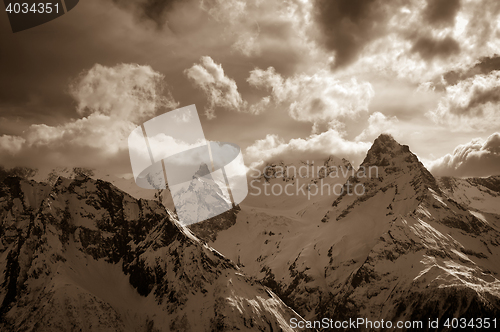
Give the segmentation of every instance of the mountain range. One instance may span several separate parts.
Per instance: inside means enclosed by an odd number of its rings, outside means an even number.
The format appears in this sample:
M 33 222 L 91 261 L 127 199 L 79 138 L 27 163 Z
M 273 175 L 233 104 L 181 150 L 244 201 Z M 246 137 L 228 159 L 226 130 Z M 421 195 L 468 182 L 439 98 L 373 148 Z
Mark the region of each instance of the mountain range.
M 400 321 L 438 319 L 443 324 L 449 319 L 456 318 L 499 317 L 500 303 L 500 217 L 498 213 L 499 177 L 476 179 L 434 178 L 407 146 L 401 145 L 388 135 L 381 135 L 374 143 L 359 169 L 343 181 L 345 191 L 334 197 L 316 196 L 308 202 L 309 210 L 304 214 L 304 207 L 298 204 L 288 204 L 286 195 L 265 197 L 265 203 L 242 204 L 235 221 L 207 242 L 212 246 L 240 265 L 242 269 L 272 289 L 290 306 L 308 320 L 316 320 L 326 317 L 338 320 L 361 317 L 374 321 L 379 320 Z M 349 194 L 348 185 L 352 188 L 360 183 L 365 190 L 362 195 Z M 367 170 L 375 166 L 378 173 L 368 176 Z M 267 181 L 277 183 L 282 180 L 270 177 Z M 210 228 L 210 221 L 206 221 L 204 229 Z
M 216 217 L 187 227 L 178 223 L 168 190 L 149 191 L 134 187 L 133 181 L 83 169 L 56 170 L 49 176 L 26 170 L 14 174 L 0 173 L 0 306 L 0 329 L 8 331 L 205 331 L 293 331 L 291 321 L 344 320 L 363 318 L 373 321 L 423 321 L 423 330 L 449 330 L 444 324 L 448 319 L 500 318 L 500 177 L 462 179 L 449 177 L 435 178 L 407 147 L 384 134 L 376 139 L 359 168 L 355 169 L 347 160 L 331 156 L 327 160 L 270 162 L 249 177 L 249 195 L 240 205 Z M 428 319 L 439 319 L 439 328 L 428 327 Z M 368 327 L 348 328 L 342 330 L 372 330 Z M 474 321 L 469 330 L 481 330 Z

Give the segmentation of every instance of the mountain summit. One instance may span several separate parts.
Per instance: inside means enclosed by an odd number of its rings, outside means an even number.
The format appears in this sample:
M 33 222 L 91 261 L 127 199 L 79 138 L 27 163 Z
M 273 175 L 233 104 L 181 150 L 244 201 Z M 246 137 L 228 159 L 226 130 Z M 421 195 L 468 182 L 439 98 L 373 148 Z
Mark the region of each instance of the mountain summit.
M 387 134 L 382 134 L 374 141 L 358 171 L 347 180 L 341 195 L 333 203 L 334 210 L 329 211 L 322 221 L 328 221 L 331 215 L 336 215 L 337 220 L 343 218 L 356 206 L 372 197 L 384 195 L 388 191 L 387 195 L 392 196 L 389 215 L 405 214 L 416 209 L 419 204 L 433 193 L 441 194 L 441 190 L 433 176 L 410 150 L 408 146 L 399 144 L 393 137 Z M 360 189 L 354 194 L 349 186 L 362 188 L 363 192 L 359 195 Z
M 394 158 L 399 155 L 410 153 L 409 147 L 405 145 L 400 145 L 391 135 L 387 134 L 381 134 L 374 142 L 368 152 L 364 160 L 361 165 L 366 166 L 388 166 L 390 160 L 394 162 Z
M 361 165 L 363 168 L 368 169 L 371 167 L 379 167 L 379 171 L 385 176 L 396 173 L 407 173 L 409 172 L 417 174 L 421 179 L 420 183 L 434 190 L 439 190 L 436 180 L 420 161 L 416 155 L 411 152 L 409 146 L 399 144 L 390 134 L 381 134 L 374 142 Z

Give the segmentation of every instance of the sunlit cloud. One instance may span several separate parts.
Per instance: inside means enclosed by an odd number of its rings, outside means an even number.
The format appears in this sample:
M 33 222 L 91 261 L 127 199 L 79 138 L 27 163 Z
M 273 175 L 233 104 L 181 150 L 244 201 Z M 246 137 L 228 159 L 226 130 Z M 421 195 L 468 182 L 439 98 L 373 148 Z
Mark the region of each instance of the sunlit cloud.
M 476 177 L 480 177 L 500 174 L 500 133 L 494 133 L 485 140 L 478 138 L 474 139 L 470 142 L 456 147 L 453 153 L 444 156 L 434 161 L 430 165 L 430 169 L 433 174 L 443 176 Z
M 302 160 L 302 161 L 311 160 L 324 159 L 331 155 L 341 156 L 347 158 L 356 164 L 360 163 L 371 145 L 369 142 L 354 142 L 347 140 L 335 129 L 330 129 L 325 132 L 318 134 L 313 134 L 305 138 L 300 138 L 292 139 L 287 142 L 278 136 L 273 134 L 269 134 L 263 139 L 257 140 L 245 150 L 245 160 L 250 164 L 255 166 L 267 161 L 278 161 L 283 160 L 287 161 Z
M 459 82 L 455 85 L 445 87 L 445 94 L 439 103 L 438 108 L 426 114 L 435 122 L 450 127 L 451 130 L 482 131 L 491 128 L 497 128 L 500 124 L 500 114 L 499 110 L 500 102 L 500 71 L 493 71 L 487 74 L 477 75 Z
M 254 69 L 247 80 L 251 86 L 269 91 L 274 102 L 278 104 L 285 104 L 291 117 L 298 121 L 312 122 L 329 121 L 344 116 L 354 116 L 360 112 L 367 111 L 369 103 L 375 93 L 368 82 L 358 83 L 356 79 L 341 81 L 337 79 L 326 70 L 322 70 L 313 75 L 300 74 L 285 79 L 271 67 L 266 70 Z
M 203 91 L 207 99 L 207 104 L 205 108 L 205 113 L 208 119 L 215 119 L 215 108 L 220 107 L 229 110 L 242 111 L 246 111 L 246 102 L 242 99 L 235 81 L 225 75 L 222 65 L 214 63 L 213 59 L 207 56 L 203 56 L 200 60 L 200 64 L 195 64 L 190 68 L 185 70 L 186 75 L 196 87 Z
M 358 135 L 355 139 L 355 141 L 372 141 L 382 133 L 387 133 L 391 134 L 400 133 L 396 127 L 399 121 L 396 116 L 391 117 L 387 117 L 383 114 L 379 112 L 374 112 L 376 113 L 371 114 L 368 120 L 368 127 L 365 128 L 362 133 Z
M 99 165 L 106 164 L 110 157 L 127 152 L 127 138 L 131 131 L 144 120 L 155 115 L 158 110 L 168 111 L 178 106 L 165 87 L 164 76 L 154 71 L 151 67 L 132 64 L 122 64 L 112 67 L 107 67 L 96 64 L 89 70 L 84 72 L 70 84 L 70 92 L 77 103 L 77 111 L 82 117 L 54 126 L 43 124 L 33 124 L 20 136 L 11 136 L 5 135 L 0 137 L 0 156 L 4 153 L 15 154 L 15 158 L 9 158 L 9 162 L 14 163 L 17 159 L 22 163 L 35 156 L 38 164 L 57 166 L 62 162 L 77 165 Z

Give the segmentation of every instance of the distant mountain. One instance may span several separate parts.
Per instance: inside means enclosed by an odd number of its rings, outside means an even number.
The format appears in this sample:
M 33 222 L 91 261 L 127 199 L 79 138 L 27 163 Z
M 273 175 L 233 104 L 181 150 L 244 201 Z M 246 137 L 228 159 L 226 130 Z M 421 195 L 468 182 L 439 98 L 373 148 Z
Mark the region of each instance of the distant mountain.
M 190 180 L 183 183 L 170 186 L 172 197 L 175 203 L 176 211 L 180 221 L 185 225 L 187 225 L 198 222 L 201 220 L 205 220 L 213 216 L 217 216 L 231 209 L 233 206 L 225 181 L 220 172 L 218 175 L 210 172 L 207 165 L 203 164 L 198 171 L 194 174 Z
M 320 187 L 323 182 L 331 188 L 335 185 L 342 186 L 348 176 L 355 171 L 349 161 L 332 156 L 322 160 L 314 160 L 274 161 L 261 166 L 250 171 L 248 176 L 249 188 L 249 193 L 243 204 L 246 212 L 250 209 L 257 211 L 263 209 L 277 215 L 291 216 L 293 218 L 317 218 L 325 213 L 331 205 L 332 198 L 336 197 L 335 193 L 322 195 L 320 190 L 316 193 L 316 186 Z M 241 209 L 239 205 L 232 209 L 215 217 L 189 226 L 199 237 L 207 241 L 215 241 L 218 233 L 234 225 Z
M 468 178 L 464 179 L 449 177 L 441 177 L 437 179 L 441 188 L 445 193 L 456 201 L 463 205 L 482 212 L 500 214 L 500 175 L 484 178 Z
M 302 319 L 288 307 L 271 291 L 243 273 L 234 263 L 196 238 L 189 230 L 178 223 L 174 215 L 158 202 L 134 198 L 109 183 L 80 174 L 72 179 L 58 178 L 53 185 L 9 177 L 0 184 L 0 331 L 279 331 L 293 331 L 289 324 L 291 318 Z
M 309 320 L 327 317 L 340 320 L 359 317 L 381 321 L 420 320 L 424 322 L 423 330 L 436 330 L 427 326 L 428 319 L 439 319 L 443 325 L 447 318 L 491 318 L 500 316 L 500 215 L 471 208 L 450 196 L 440 185 L 407 146 L 401 145 L 388 135 L 381 135 L 375 141 L 359 169 L 342 180 L 343 191 L 340 195 L 316 196 L 314 201 L 304 198 L 277 196 L 255 196 L 248 205 L 244 200 L 235 221 L 227 228 L 218 232 L 209 243 L 241 266 L 243 270 L 271 288 L 289 305 Z M 270 181 L 288 181 L 271 177 Z M 326 207 L 323 200 L 327 198 L 330 202 Z M 442 324 L 438 330 L 447 330 Z

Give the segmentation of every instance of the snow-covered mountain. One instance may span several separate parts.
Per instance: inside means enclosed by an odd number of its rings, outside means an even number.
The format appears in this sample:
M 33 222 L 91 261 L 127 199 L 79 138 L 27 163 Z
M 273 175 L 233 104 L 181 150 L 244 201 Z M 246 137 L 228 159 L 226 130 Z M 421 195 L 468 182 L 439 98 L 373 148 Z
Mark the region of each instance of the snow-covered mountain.
M 500 317 L 500 216 L 491 212 L 485 213 L 462 204 L 440 188 L 439 184 L 407 146 L 401 145 L 388 135 L 381 135 L 375 141 L 359 169 L 342 182 L 344 190 L 339 196 L 328 196 L 329 203 L 326 207 L 319 203 L 326 197 L 316 196 L 317 206 L 306 202 L 303 198 L 291 197 L 292 205 L 286 197 L 258 196 L 241 204 L 241 210 L 229 227 L 218 232 L 209 243 L 241 266 L 243 270 L 269 286 L 288 304 L 309 320 L 322 318 L 343 319 L 362 317 L 372 320 L 422 320 L 426 328 L 427 320 L 440 318 L 441 324 L 448 318 Z
M 253 169 L 248 174 L 249 194 L 241 205 L 244 209 L 243 214 L 250 212 L 251 214 L 260 213 L 268 214 L 279 217 L 289 218 L 293 224 L 292 228 L 299 227 L 302 220 L 317 219 L 324 215 L 331 205 L 331 200 L 338 196 L 332 189 L 328 194 L 325 189 L 322 196 L 321 191 L 322 185 L 331 189 L 335 186 L 341 188 L 346 179 L 356 171 L 352 166 L 349 161 L 331 156 L 324 160 L 294 160 L 286 162 L 282 160 L 268 163 L 259 168 Z M 241 210 L 241 206 L 237 206 L 232 209 L 213 218 L 188 226 L 201 238 L 210 242 L 215 241 L 218 233 L 234 225 L 238 214 Z M 264 216 L 263 221 L 268 219 Z
M 441 188 L 445 193 L 456 201 L 463 205 L 482 212 L 500 214 L 500 175 L 484 178 L 470 178 L 464 179 L 449 177 L 441 177 L 437 179 Z
M 70 171 L 72 180 L 59 179 L 54 185 L 8 179 L 0 189 L 1 236 L 0 253 L 1 316 L 2 330 L 52 330 L 57 326 L 83 326 L 89 330 L 166 330 L 232 329 L 252 330 L 265 329 L 290 330 L 289 319 L 297 315 L 260 283 L 270 288 L 290 307 L 309 320 L 328 318 L 336 320 L 362 317 L 375 321 L 422 320 L 425 331 L 428 319 L 440 319 L 441 325 L 448 318 L 495 318 L 500 316 L 500 244 L 499 177 L 476 179 L 434 178 L 407 146 L 401 145 L 388 135 L 380 135 L 357 171 L 347 161 L 332 157 L 325 161 L 279 161 L 267 164 L 249 178 L 249 196 L 238 206 L 209 220 L 188 227 L 207 242 L 209 247 L 176 222 L 175 217 L 159 203 L 162 192 L 153 192 L 155 202 L 132 198 L 105 182 L 91 179 L 78 169 Z M 136 198 L 152 194 L 135 187 L 132 181 L 108 177 L 115 185 L 132 192 Z M 332 190 L 326 194 L 316 190 L 322 187 Z M 106 175 L 86 174 L 97 179 Z
M 178 223 L 174 215 L 158 202 L 134 198 L 106 182 L 80 174 L 73 179 L 58 178 L 53 185 L 9 177 L 0 184 L 0 331 L 287 331 L 293 331 L 289 324 L 291 318 L 302 319 L 288 307 L 271 291 L 248 276 L 231 261 L 198 239 L 186 228 Z
M 356 172 L 348 160 L 331 156 L 325 160 L 304 160 L 278 161 L 268 163 L 260 169 L 255 169 L 249 172 L 249 193 L 243 205 L 257 209 L 264 208 L 272 213 L 289 216 L 292 218 L 315 219 L 320 215 L 324 214 L 348 177 Z
M 207 165 L 203 164 L 197 172 L 193 175 L 191 180 L 170 186 L 172 197 L 175 203 L 176 211 L 180 221 L 185 225 L 187 225 L 219 215 L 231 209 L 233 205 L 227 189 L 225 181 L 220 171 L 218 178 L 216 173 L 210 173 Z
M 74 179 L 79 176 L 83 175 L 93 179 L 108 182 L 137 199 L 147 199 L 157 201 L 161 203 L 167 208 L 175 212 L 175 208 L 172 197 L 168 189 L 159 189 L 155 190 L 140 188 L 135 182 L 131 174 L 129 177 L 117 176 L 108 172 L 96 169 L 81 167 L 59 167 L 52 169 L 42 169 L 42 170 L 18 167 L 9 170 L 5 170 L 0 167 L 0 180 L 10 176 L 17 176 L 27 180 L 31 180 L 52 185 L 61 177 L 69 179 Z

